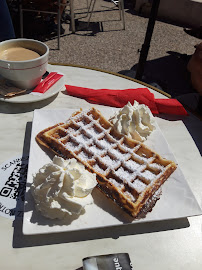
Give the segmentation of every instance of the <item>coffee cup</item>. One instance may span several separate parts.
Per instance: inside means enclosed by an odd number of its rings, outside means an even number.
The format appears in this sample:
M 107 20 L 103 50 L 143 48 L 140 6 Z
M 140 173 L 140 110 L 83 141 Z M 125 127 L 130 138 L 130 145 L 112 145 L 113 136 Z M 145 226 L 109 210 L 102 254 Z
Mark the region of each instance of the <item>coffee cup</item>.
M 42 42 L 36 40 L 19 38 L 20 39 L 15 39 L 4 41 L 0 43 L 0 75 L 6 79 L 15 86 L 22 89 L 31 89 L 35 87 L 40 82 L 43 75 L 46 71 L 48 62 L 49 50 L 48 46 Z

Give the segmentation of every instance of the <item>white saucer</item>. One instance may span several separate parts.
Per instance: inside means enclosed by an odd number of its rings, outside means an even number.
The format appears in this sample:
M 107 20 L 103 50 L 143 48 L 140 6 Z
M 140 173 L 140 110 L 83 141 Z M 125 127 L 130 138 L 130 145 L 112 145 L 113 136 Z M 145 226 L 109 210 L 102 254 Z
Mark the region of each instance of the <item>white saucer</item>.
M 60 79 L 50 88 L 43 94 L 39 95 L 34 95 L 31 93 L 15 96 L 11 98 L 8 98 L 0 97 L 0 101 L 2 101 L 10 103 L 31 103 L 41 101 L 49 98 L 57 94 L 64 86 L 64 76 Z

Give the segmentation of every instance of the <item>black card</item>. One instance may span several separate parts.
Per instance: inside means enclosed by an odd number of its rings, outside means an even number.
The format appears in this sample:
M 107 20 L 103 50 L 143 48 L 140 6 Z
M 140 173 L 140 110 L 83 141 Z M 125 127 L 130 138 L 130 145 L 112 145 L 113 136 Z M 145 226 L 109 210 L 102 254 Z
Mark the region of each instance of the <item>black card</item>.
M 113 254 L 96 256 L 88 257 L 83 259 L 83 270 L 133 270 L 132 264 L 131 263 L 130 258 L 128 253 L 116 253 L 118 254 Z

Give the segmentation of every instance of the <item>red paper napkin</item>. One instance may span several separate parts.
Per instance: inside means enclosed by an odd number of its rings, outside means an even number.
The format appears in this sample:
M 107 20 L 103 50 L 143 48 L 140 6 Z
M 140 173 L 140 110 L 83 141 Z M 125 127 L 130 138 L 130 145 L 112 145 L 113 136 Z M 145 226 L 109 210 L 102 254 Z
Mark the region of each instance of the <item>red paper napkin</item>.
M 65 85 L 68 94 L 76 97 L 83 98 L 87 101 L 91 103 L 105 105 L 113 107 L 121 107 L 125 106 L 129 101 L 132 105 L 135 99 L 137 101 L 141 104 L 144 104 L 148 106 L 153 114 L 158 114 L 163 113 L 167 114 L 184 115 L 188 115 L 188 114 L 182 105 L 178 100 L 174 99 L 155 99 L 154 94 L 152 93 L 146 88 L 127 89 L 123 90 L 99 89 L 93 89 L 74 86 L 69 85 Z

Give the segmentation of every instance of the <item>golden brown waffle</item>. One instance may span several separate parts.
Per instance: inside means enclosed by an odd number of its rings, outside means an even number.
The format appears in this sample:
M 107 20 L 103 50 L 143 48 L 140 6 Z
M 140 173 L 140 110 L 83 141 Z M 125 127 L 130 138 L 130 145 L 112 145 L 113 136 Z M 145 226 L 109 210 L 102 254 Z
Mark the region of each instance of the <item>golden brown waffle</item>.
M 61 123 L 43 130 L 37 135 L 36 139 L 40 144 L 45 146 L 58 155 L 66 159 L 74 157 L 79 161 L 84 164 L 87 169 L 97 175 L 98 187 L 105 195 L 113 200 L 131 216 L 136 217 L 162 184 L 167 180 L 170 175 L 176 168 L 176 164 L 172 161 L 166 160 L 143 144 L 117 132 L 109 121 L 105 119 L 99 111 L 92 107 L 89 111 L 80 111 L 76 113 L 65 123 Z

